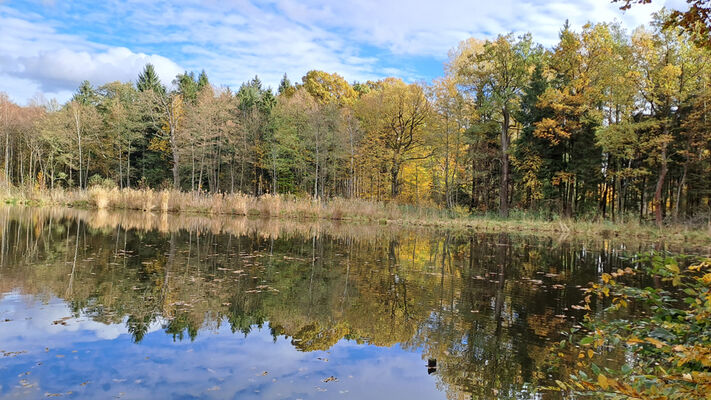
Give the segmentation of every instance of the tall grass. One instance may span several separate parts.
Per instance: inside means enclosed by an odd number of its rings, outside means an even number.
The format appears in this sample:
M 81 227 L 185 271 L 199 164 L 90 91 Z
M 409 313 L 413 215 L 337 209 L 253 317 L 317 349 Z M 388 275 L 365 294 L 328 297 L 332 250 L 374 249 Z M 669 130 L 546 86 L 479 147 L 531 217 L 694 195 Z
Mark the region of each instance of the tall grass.
M 354 220 L 390 220 L 442 218 L 448 214 L 444 211 L 429 207 L 417 207 L 365 200 L 336 198 L 323 201 L 287 195 L 265 195 L 257 197 L 239 193 L 229 194 L 215 194 L 169 190 L 157 191 L 149 189 L 108 189 L 98 185 L 85 191 L 71 190 L 37 191 L 16 189 L 5 194 L 5 203 L 43 205 L 85 206 L 102 210 L 134 210 L 179 213 L 194 213 L 212 215 L 235 215 L 311 219 Z
M 635 218 L 621 224 L 608 221 L 590 221 L 573 220 L 559 217 L 545 218 L 540 215 L 522 212 L 513 213 L 507 220 L 496 215 L 469 215 L 463 207 L 448 210 L 430 206 L 417 206 L 357 199 L 334 198 L 322 201 L 288 195 L 265 195 L 257 197 L 239 193 L 229 194 L 215 194 L 169 190 L 157 191 L 149 189 L 112 189 L 96 186 L 86 190 L 58 190 L 45 191 L 17 188 L 0 191 L 5 203 L 36 205 L 58 205 L 106 210 L 133 210 L 164 213 L 195 214 L 209 216 L 227 215 L 282 218 L 305 220 L 341 220 L 403 225 L 434 226 L 453 229 L 465 228 L 491 232 L 512 232 L 545 233 L 559 235 L 588 235 L 605 238 L 665 239 L 669 241 L 693 241 L 698 244 L 711 243 L 711 224 L 693 227 L 681 224 L 669 225 L 660 230 L 650 224 L 639 223 Z

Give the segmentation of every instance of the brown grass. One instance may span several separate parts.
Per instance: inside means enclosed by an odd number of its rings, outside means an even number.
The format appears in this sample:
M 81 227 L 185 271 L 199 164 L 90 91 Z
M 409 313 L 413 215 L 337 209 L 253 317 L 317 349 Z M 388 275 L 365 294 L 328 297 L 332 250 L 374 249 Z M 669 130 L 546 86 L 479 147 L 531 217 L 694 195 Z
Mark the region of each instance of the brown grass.
M 463 229 L 490 232 L 514 232 L 552 235 L 593 237 L 603 239 L 658 241 L 704 246 L 711 244 L 711 227 L 695 228 L 684 225 L 669 225 L 661 229 L 637 222 L 614 223 L 607 221 L 592 222 L 561 219 L 549 220 L 524 216 L 508 219 L 493 218 L 489 216 L 470 216 L 462 209 L 448 211 L 432 207 L 420 207 L 357 199 L 336 198 L 323 201 L 286 195 L 267 195 L 256 197 L 239 193 L 229 194 L 213 194 L 167 190 L 161 191 L 130 189 L 109 189 L 95 187 L 85 191 L 65 190 L 40 191 L 31 189 L 7 189 L 3 194 L 5 203 L 35 205 L 57 205 L 104 210 L 134 210 L 151 212 L 189 214 L 211 216 L 226 215 L 303 220 L 335 220 L 370 222 L 381 224 L 437 227 L 449 229 Z

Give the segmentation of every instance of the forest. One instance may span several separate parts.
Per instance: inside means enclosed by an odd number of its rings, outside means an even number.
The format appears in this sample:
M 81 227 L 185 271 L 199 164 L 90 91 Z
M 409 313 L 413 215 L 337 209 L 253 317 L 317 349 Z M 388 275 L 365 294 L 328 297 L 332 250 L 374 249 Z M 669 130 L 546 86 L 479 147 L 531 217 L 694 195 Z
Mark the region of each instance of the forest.
M 0 93 L 0 184 L 37 190 L 84 189 L 93 186 L 164 189 L 211 193 L 286 194 L 323 200 L 339 197 L 458 209 L 480 214 L 526 212 L 538 215 L 594 219 L 705 223 L 711 214 L 711 51 L 687 31 L 667 24 L 664 10 L 647 25 L 628 32 L 616 23 L 589 24 L 580 27 L 562 26 L 557 44 L 546 48 L 528 35 L 503 34 L 491 40 L 465 39 L 449 52 L 443 76 L 428 83 L 408 83 L 398 78 L 349 83 L 341 75 L 312 69 L 295 83 L 285 75 L 276 90 L 265 86 L 257 76 L 234 90 L 212 84 L 206 73 L 186 72 L 175 77 L 172 86 L 165 87 L 149 63 L 134 82 L 114 82 L 99 86 L 83 81 L 69 102 L 35 101 L 22 107 Z

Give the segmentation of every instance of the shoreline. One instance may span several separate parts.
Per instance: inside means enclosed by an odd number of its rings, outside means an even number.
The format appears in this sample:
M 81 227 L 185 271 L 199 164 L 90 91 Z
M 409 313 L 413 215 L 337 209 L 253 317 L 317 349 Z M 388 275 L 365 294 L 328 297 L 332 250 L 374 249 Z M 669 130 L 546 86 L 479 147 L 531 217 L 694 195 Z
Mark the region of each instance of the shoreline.
M 46 207 L 57 206 L 93 210 L 122 211 L 139 211 L 211 217 L 252 217 L 310 221 L 321 220 L 340 221 L 346 223 L 364 223 L 410 227 L 427 227 L 451 230 L 466 230 L 478 232 L 524 234 L 654 242 L 658 241 L 673 244 L 684 244 L 701 247 L 711 245 L 711 226 L 706 229 L 680 224 L 669 224 L 660 229 L 653 225 L 634 222 L 590 221 L 563 219 L 546 220 L 533 217 L 515 216 L 504 219 L 488 215 L 471 215 L 461 209 L 449 210 L 423 206 L 416 206 L 357 199 L 334 198 L 322 201 L 288 195 L 265 195 L 258 197 L 241 194 L 214 194 L 194 192 L 163 191 L 128 189 L 108 189 L 96 187 L 85 190 L 29 190 L 13 189 L 0 192 L 2 203 L 35 207 Z

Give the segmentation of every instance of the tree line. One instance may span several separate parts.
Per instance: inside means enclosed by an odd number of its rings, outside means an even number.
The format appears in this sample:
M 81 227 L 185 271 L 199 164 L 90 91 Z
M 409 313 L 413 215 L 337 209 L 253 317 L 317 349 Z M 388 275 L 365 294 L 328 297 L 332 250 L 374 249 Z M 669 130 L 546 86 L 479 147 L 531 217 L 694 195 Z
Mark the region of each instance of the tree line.
M 666 24 L 664 10 L 648 24 L 629 33 L 614 23 L 588 24 L 575 31 L 567 24 L 561 29 L 558 43 L 549 49 L 533 41 L 531 35 L 504 35 L 485 41 L 469 38 L 450 51 L 444 75 L 429 84 L 409 83 L 397 78 L 350 83 L 338 74 L 312 70 L 293 84 L 285 74 L 276 91 L 265 87 L 257 77 L 232 90 L 211 84 L 205 72 L 178 74 L 170 88 L 162 85 L 153 67 L 147 64 L 135 83 L 114 82 L 96 87 L 85 81 L 67 103 L 16 105 L 0 94 L 0 139 L 4 148 L 1 177 L 7 185 L 86 188 L 94 183 L 127 188 L 168 188 L 216 193 L 289 194 L 325 199 L 335 196 L 467 208 L 472 212 L 497 212 L 506 217 L 511 209 L 554 215 L 619 219 L 702 220 L 711 213 L 711 77 L 709 48 L 692 39 L 692 33 Z

